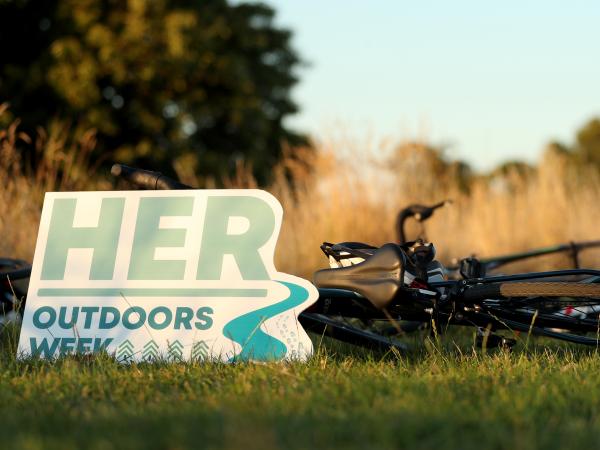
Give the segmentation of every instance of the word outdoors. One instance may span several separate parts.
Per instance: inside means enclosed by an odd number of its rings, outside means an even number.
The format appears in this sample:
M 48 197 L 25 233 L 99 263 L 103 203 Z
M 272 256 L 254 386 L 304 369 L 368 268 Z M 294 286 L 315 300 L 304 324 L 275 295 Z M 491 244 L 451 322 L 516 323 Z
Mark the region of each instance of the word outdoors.
M 282 219 L 282 207 L 273 196 L 261 190 L 190 190 L 186 191 L 151 191 L 47 193 L 45 197 L 19 345 L 19 357 L 37 356 L 47 358 L 73 353 L 108 352 L 121 361 L 190 360 L 197 359 L 226 361 L 249 360 L 304 360 L 312 353 L 311 341 L 298 322 L 299 313 L 317 300 L 317 289 L 307 281 L 275 270 L 273 258 Z

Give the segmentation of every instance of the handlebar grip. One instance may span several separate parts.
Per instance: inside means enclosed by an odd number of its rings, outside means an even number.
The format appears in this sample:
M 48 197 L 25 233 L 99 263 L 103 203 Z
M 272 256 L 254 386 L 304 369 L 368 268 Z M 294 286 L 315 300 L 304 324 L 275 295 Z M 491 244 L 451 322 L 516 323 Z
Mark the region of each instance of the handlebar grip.
M 142 188 L 156 190 L 168 190 L 191 189 L 191 187 L 165 176 L 160 173 L 131 167 L 121 164 L 114 164 L 111 169 L 111 174 L 116 177 L 124 179 Z
M 453 203 L 453 200 L 449 199 L 446 199 L 430 207 L 433 211 L 434 210 L 444 207 Z

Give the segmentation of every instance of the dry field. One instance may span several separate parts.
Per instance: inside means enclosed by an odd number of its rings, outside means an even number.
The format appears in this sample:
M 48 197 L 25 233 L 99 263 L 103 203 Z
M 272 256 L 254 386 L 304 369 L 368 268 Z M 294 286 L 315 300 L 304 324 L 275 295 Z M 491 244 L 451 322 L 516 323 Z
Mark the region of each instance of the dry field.
M 459 187 L 450 166 L 445 166 L 421 143 L 407 142 L 394 146 L 389 141 L 356 143 L 346 136 L 318 143 L 316 153 L 296 149 L 295 158 L 286 157 L 275 170 L 273 184 L 267 188 L 283 203 L 284 221 L 277 253 L 277 269 L 307 277 L 326 262 L 319 250 L 320 242 L 360 241 L 375 244 L 393 241 L 395 216 L 400 207 L 412 203 L 426 203 L 448 198 L 455 200 L 453 205 L 440 211 L 427 225 L 427 237 L 436 244 L 441 261 L 473 254 L 488 256 L 577 240 L 600 239 L 598 199 L 600 195 L 600 179 L 595 171 L 572 167 L 558 153 L 546 152 L 533 172 L 527 178 L 515 171 L 493 177 L 475 175 L 468 192 Z M 117 185 L 91 156 L 95 143 L 93 131 L 82 132 L 57 124 L 48 130 L 38 130 L 36 137 L 20 133 L 18 120 L 0 130 L 0 178 L 3 182 L 0 198 L 0 255 L 32 259 L 43 195 L 47 191 L 111 189 Z M 39 163 L 35 171 L 30 171 L 20 157 L 19 148 L 27 142 L 34 142 Z M 236 176 L 221 181 L 228 187 L 256 187 L 248 169 L 240 166 Z M 519 268 L 544 269 L 568 264 L 562 257 L 550 257 Z M 181 164 L 174 165 L 182 181 L 195 185 L 212 187 L 211 182 L 201 182 Z M 582 255 L 586 264 L 597 265 L 600 252 L 590 251 Z M 7 105 L 2 105 L 0 115 L 6 112 Z

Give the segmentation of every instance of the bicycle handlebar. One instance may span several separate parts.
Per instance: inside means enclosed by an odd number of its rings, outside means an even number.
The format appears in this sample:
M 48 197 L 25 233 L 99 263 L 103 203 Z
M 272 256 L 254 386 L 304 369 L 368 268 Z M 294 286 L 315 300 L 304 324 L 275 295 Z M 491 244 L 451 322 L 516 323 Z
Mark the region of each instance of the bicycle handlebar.
M 124 179 L 142 188 L 156 190 L 171 190 L 192 189 L 191 187 L 163 175 L 159 172 L 155 172 L 131 167 L 121 164 L 114 164 L 111 169 L 111 174 L 116 177 Z
M 411 205 L 403 209 L 398 213 L 396 226 L 398 238 L 400 244 L 406 243 L 406 235 L 404 227 L 405 223 L 408 218 L 413 217 L 419 222 L 423 222 L 431 217 L 436 210 L 453 202 L 450 200 L 445 200 L 430 206 L 415 204 Z

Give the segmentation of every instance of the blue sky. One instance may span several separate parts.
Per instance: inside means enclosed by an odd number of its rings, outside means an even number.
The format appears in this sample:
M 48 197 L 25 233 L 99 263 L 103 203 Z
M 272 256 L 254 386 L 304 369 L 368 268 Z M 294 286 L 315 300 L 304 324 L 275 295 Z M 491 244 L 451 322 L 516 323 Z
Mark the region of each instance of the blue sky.
M 289 124 L 317 136 L 325 136 L 333 123 L 342 122 L 353 133 L 371 132 L 382 137 L 409 138 L 425 134 L 432 142 L 450 144 L 449 155 L 470 161 L 475 168 L 486 169 L 504 160 L 517 158 L 535 162 L 546 143 L 552 140 L 571 142 L 577 129 L 593 116 L 600 116 L 600 1 L 514 1 L 494 2 L 458 0 L 454 1 L 334 0 L 265 0 L 277 10 L 277 23 L 295 30 L 293 45 L 310 65 L 300 71 L 301 81 L 293 96 L 303 110 Z

